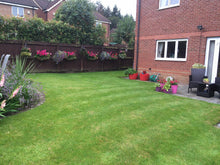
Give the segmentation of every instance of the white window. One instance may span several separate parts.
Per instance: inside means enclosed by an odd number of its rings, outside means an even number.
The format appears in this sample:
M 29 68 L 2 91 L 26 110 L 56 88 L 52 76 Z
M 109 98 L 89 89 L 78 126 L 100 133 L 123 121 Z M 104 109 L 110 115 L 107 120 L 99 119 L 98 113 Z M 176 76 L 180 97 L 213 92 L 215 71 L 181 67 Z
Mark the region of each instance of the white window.
M 161 60 L 178 61 L 186 61 L 187 55 L 188 40 L 186 39 L 178 39 L 176 40 L 159 40 L 157 41 L 156 50 L 156 60 Z
M 12 15 L 16 17 L 24 17 L 24 8 L 12 6 Z
M 178 6 L 180 4 L 180 0 L 160 0 L 159 10 L 160 9 L 162 9 L 172 7 Z

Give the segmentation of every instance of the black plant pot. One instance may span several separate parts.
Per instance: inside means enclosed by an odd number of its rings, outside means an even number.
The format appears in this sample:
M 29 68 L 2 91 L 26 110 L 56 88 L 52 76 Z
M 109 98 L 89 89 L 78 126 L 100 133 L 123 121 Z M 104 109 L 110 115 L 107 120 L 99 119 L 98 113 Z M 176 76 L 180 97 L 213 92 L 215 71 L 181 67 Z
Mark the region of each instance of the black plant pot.
M 202 82 L 205 75 L 205 68 L 191 68 L 192 81 L 198 81 Z

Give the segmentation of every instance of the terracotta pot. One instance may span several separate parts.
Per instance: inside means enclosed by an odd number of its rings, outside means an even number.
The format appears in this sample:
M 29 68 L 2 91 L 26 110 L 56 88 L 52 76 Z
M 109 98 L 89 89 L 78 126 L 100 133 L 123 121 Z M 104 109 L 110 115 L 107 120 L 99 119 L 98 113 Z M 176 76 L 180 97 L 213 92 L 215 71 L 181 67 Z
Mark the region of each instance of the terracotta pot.
M 138 75 L 138 73 L 133 73 L 135 74 L 130 74 L 129 77 L 129 79 L 133 80 L 137 79 Z
M 148 81 L 150 76 L 150 75 L 146 73 L 147 74 L 142 74 L 141 72 L 140 76 L 140 80 L 143 81 Z
M 171 85 L 172 93 L 175 94 L 177 93 L 178 85 Z

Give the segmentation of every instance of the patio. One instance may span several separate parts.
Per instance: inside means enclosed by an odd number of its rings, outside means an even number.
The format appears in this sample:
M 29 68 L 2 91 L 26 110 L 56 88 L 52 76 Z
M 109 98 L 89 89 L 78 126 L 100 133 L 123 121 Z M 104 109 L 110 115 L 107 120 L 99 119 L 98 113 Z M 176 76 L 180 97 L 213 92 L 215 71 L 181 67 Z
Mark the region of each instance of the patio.
M 210 98 L 198 96 L 197 96 L 196 92 L 198 91 L 195 89 L 194 89 L 188 93 L 188 85 L 179 85 L 178 88 L 177 94 L 176 94 L 177 96 L 186 97 L 194 99 L 203 101 L 216 104 L 220 104 L 219 93 L 217 92 L 215 92 L 214 97 L 210 97 Z

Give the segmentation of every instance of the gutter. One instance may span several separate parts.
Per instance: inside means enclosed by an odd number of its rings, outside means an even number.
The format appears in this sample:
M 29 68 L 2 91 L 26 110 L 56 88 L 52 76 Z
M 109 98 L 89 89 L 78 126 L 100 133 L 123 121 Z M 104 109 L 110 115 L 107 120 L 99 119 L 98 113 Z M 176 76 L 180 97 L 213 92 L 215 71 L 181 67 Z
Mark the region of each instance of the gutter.
M 141 0 L 137 1 L 139 2 L 138 7 L 138 16 L 137 31 L 137 40 L 136 47 L 137 45 L 136 54 L 136 72 L 138 70 L 138 66 L 139 52 L 139 46 L 140 32 L 140 21 L 141 7 Z

